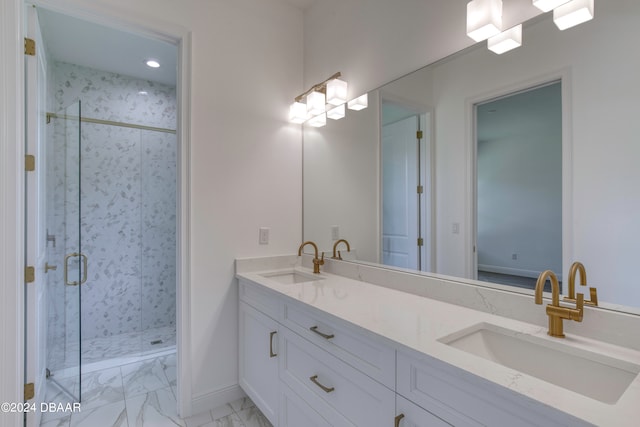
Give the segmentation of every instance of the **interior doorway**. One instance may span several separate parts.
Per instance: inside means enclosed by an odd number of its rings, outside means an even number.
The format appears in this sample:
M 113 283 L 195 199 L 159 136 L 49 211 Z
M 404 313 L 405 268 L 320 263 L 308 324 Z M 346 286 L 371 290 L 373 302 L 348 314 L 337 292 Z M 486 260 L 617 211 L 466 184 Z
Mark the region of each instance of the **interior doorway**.
M 382 213 L 382 247 L 381 260 L 386 265 L 424 271 L 431 271 L 432 248 L 431 225 L 431 133 L 430 114 L 418 111 L 403 104 L 382 99 L 381 137 Z
M 562 278 L 562 198 L 563 194 L 562 115 L 562 81 L 554 81 L 475 104 L 476 165 L 476 272 L 478 280 L 533 289 L 540 272 L 549 269 L 555 272 L 558 278 Z
M 176 345 L 178 274 L 178 157 L 180 147 L 176 132 L 178 116 L 177 75 L 178 49 L 169 43 L 116 30 L 45 9 L 27 7 L 27 15 L 36 15 L 36 30 L 43 33 L 38 48 L 42 58 L 39 89 L 46 87 L 37 97 L 38 113 L 47 123 L 36 137 L 42 149 L 33 151 L 41 164 L 43 203 L 27 205 L 27 213 L 37 208 L 45 226 L 27 241 L 42 242 L 47 266 L 43 273 L 45 302 L 39 306 L 26 299 L 26 353 L 39 361 L 26 361 L 25 382 L 36 382 L 36 402 L 83 402 L 83 408 L 92 409 L 99 403 L 93 387 L 104 370 L 125 365 L 132 367 L 153 361 L 165 367 L 165 387 L 176 386 Z M 154 58 L 171 71 L 151 77 L 136 74 L 132 69 L 145 67 L 143 60 Z M 135 62 L 119 55 L 123 44 L 135 51 Z M 123 402 L 127 392 L 124 383 L 116 392 Z M 32 324 L 44 324 L 34 339 Z M 34 87 L 33 80 L 27 76 L 27 93 Z M 37 425 L 39 420 L 27 417 L 27 425 Z M 46 414 L 44 423 L 56 414 Z M 142 46 L 150 47 L 151 52 L 140 50 Z

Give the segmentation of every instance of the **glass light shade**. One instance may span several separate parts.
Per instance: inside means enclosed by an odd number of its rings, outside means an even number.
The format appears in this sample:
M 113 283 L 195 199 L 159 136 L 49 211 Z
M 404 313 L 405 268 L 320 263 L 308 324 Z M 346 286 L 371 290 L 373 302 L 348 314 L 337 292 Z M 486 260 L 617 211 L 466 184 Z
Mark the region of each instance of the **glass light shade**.
M 326 83 L 326 103 L 333 105 L 338 105 L 346 103 L 347 99 L 347 89 L 348 85 L 347 82 L 339 79 L 334 79 Z
M 304 123 L 307 119 L 307 108 L 306 104 L 299 102 L 295 102 L 290 105 L 289 118 L 290 122 L 295 123 Z
M 533 5 L 544 12 L 547 12 L 563 4 L 568 2 L 570 0 L 533 0 Z
M 573 0 L 554 9 L 553 14 L 554 22 L 560 30 L 564 30 L 593 19 L 594 15 L 594 0 Z
M 359 97 L 352 100 L 348 102 L 348 108 L 352 110 L 356 110 L 356 111 L 364 109 L 368 107 L 368 94 L 364 94 Z
M 325 94 L 317 91 L 313 91 L 307 95 L 306 102 L 307 108 L 307 112 L 311 115 L 315 116 L 321 114 L 325 112 Z
M 476 41 L 483 41 L 501 32 L 502 30 L 502 0 L 472 0 L 467 5 L 467 35 Z
M 340 105 L 329 110 L 328 110 L 326 114 L 328 119 L 329 118 L 335 120 L 341 119 L 341 118 L 345 117 L 345 104 Z
M 501 54 L 518 47 L 522 45 L 522 25 L 520 24 L 488 39 L 488 49 L 498 54 Z
M 310 126 L 317 127 L 322 127 L 326 125 L 326 119 L 327 117 L 325 112 L 321 114 L 313 117 L 308 120 L 307 122 Z

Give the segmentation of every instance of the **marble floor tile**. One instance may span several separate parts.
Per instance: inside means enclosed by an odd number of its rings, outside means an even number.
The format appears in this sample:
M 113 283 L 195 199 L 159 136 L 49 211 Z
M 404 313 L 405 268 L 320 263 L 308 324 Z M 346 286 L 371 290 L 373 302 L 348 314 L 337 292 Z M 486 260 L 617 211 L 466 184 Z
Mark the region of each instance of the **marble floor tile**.
M 245 397 L 232 402 L 229 404 L 236 413 L 238 413 L 243 410 L 246 409 L 250 408 L 255 407 L 255 405 L 251 399 L 247 397 Z
M 184 422 L 185 422 L 187 427 L 201 427 L 212 422 L 214 418 L 212 416 L 211 411 L 206 411 L 199 414 L 194 415 L 190 417 L 184 418 Z
M 122 377 L 120 368 L 112 368 L 83 375 L 81 381 L 81 398 L 83 410 L 90 409 L 124 400 L 124 393 Z
M 160 389 L 169 387 L 170 385 L 164 372 L 161 362 L 157 358 L 151 360 L 124 365 L 120 367 L 122 375 L 125 397 L 126 399 Z
M 69 393 L 76 393 L 77 378 L 64 378 L 56 380 L 58 384 L 54 383 L 52 379 L 48 379 L 46 385 L 45 397 L 44 402 L 51 403 L 60 403 L 64 404 L 73 403 L 75 400 L 70 397 L 67 393 L 63 392 L 59 385 L 65 388 Z M 70 416 L 68 413 L 60 412 L 47 412 L 42 413 L 41 423 Z
M 210 411 L 212 416 L 213 420 L 215 420 L 226 417 L 230 415 L 235 413 L 233 409 L 230 404 L 226 404 L 222 406 L 221 406 Z
M 177 385 L 176 359 L 176 354 L 172 354 L 159 358 L 161 365 L 169 383 L 172 387 L 176 387 Z
M 86 410 L 72 414 L 71 418 L 70 427 L 128 427 L 127 418 L 127 413 L 124 400 L 119 402 L 106 405 L 92 409 Z
M 41 421 L 40 427 L 69 427 L 70 423 L 71 415 L 67 415 L 57 419 L 52 419 L 46 422 L 43 418 Z
M 128 423 L 129 427 L 170 427 L 181 426 L 186 427 L 186 422 L 178 417 L 176 409 L 176 400 L 171 390 L 168 386 L 167 388 L 161 389 L 131 398 L 126 400 L 127 413 Z
M 233 413 L 233 414 L 227 416 L 213 421 L 213 422 L 206 424 L 201 427 L 245 427 L 240 418 L 237 414 Z
M 266 417 L 254 406 L 237 412 L 245 427 L 273 427 Z

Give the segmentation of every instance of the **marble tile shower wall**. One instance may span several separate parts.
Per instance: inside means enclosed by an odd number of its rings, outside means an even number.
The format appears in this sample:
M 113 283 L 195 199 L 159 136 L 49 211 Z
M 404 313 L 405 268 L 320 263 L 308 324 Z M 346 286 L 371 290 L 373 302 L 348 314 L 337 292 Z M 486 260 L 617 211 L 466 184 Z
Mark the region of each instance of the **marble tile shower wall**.
M 78 232 L 81 236 L 81 251 L 89 257 L 88 280 L 81 288 L 83 340 L 175 325 L 176 169 L 176 138 L 174 134 L 82 122 L 79 151 L 77 121 L 54 119 L 49 155 L 49 233 L 56 235 L 57 245 L 49 248 L 49 257 L 62 266 L 65 254 L 77 251 Z M 77 108 L 65 109 L 80 99 L 83 117 L 176 129 L 176 107 L 175 88 L 152 82 L 64 63 L 52 65 L 54 105 L 55 112 L 77 115 Z M 63 359 L 64 347 L 72 347 L 77 339 L 79 325 L 71 320 L 78 317 L 78 290 L 63 285 L 63 267 L 49 275 L 49 346 L 51 358 Z M 78 230 L 76 219 L 81 209 L 81 224 Z M 81 176 L 80 195 L 78 199 L 78 172 Z M 78 266 L 69 266 L 72 274 Z

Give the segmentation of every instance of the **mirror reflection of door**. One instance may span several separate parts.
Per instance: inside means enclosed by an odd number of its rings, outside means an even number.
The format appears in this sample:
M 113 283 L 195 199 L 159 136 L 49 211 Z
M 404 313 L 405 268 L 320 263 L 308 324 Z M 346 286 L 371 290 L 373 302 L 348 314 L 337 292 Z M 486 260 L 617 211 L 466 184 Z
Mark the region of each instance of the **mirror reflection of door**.
M 533 289 L 539 273 L 550 268 L 561 280 L 562 274 L 562 124 L 561 83 L 558 81 L 505 96 L 476 105 L 477 203 L 476 207 L 477 231 L 477 279 Z
M 427 184 L 429 151 L 428 149 L 430 133 L 426 131 L 427 123 L 427 114 L 421 114 L 394 103 L 383 101 L 382 108 L 382 147 L 381 154 L 382 178 L 382 263 L 386 265 L 421 270 L 429 269 L 428 233 L 430 196 Z

